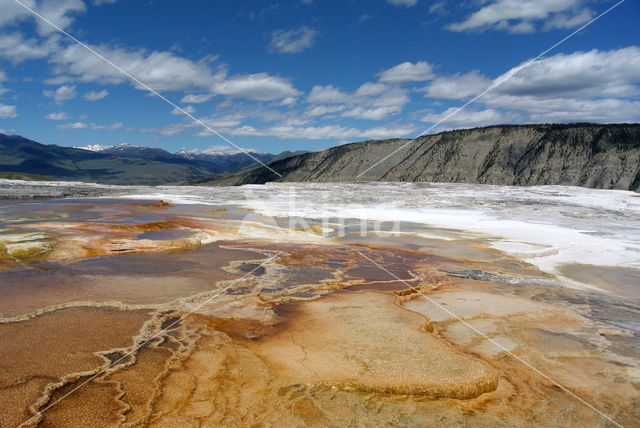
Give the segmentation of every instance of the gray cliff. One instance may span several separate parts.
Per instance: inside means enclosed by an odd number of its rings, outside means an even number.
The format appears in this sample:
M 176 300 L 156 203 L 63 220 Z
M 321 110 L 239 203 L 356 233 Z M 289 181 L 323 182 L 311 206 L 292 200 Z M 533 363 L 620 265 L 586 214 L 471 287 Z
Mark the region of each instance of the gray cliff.
M 507 125 L 445 132 L 418 138 L 361 176 L 357 176 L 408 142 L 402 139 L 360 142 L 334 147 L 323 151 L 307 153 L 270 163 L 270 167 L 282 175 L 281 178 L 263 166 L 243 173 L 214 177 L 205 184 L 218 185 L 229 184 L 234 185 L 275 181 L 293 182 L 370 181 L 437 182 L 476 183 L 511 185 L 569 185 L 609 189 L 640 190 L 640 124 L 584 124 L 546 125 Z

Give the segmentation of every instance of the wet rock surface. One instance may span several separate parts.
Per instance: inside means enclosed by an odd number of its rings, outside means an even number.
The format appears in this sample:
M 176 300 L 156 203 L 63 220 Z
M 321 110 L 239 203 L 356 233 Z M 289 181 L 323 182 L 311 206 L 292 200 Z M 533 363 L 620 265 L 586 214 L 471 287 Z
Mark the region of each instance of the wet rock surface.
M 34 257 L 18 257 L 5 251 L 0 258 L 0 416 L 2 426 L 102 426 L 344 426 L 355 421 L 368 426 L 611 426 L 610 421 L 565 391 L 565 387 L 625 427 L 640 422 L 638 302 L 609 293 L 571 289 L 527 263 L 488 247 L 480 237 L 444 240 L 410 234 L 393 237 L 326 235 L 255 222 L 247 229 L 238 210 L 175 205 L 157 206 L 157 201 L 121 200 L 20 202 L 4 212 L 0 228 L 9 230 L 4 242 L 51 242 L 51 250 Z M 617 284 L 628 293 L 625 277 L 628 271 L 615 271 Z M 432 229 L 431 235 L 455 237 L 451 232 Z M 163 239 L 138 239 L 146 232 Z

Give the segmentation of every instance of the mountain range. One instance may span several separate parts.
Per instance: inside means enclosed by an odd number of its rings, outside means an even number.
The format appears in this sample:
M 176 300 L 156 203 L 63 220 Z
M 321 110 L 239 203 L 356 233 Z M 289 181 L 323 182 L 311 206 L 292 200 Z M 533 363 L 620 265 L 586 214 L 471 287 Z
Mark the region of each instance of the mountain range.
M 20 136 L 0 134 L 0 177 L 18 177 L 33 178 L 32 174 L 52 179 L 103 183 L 108 184 L 135 184 L 146 185 L 175 184 L 204 179 L 219 174 L 236 172 L 259 165 L 254 159 L 241 152 L 231 153 L 209 153 L 181 151 L 173 154 L 162 149 L 124 144 L 109 146 L 90 145 L 83 147 L 63 147 L 55 145 L 44 145 Z M 267 153 L 251 152 L 252 156 L 262 162 L 283 158 L 301 153 L 284 152 L 278 155 Z
M 26 173 L 58 179 L 117 184 L 162 184 L 227 185 L 260 184 L 273 181 L 288 182 L 389 181 L 418 182 L 452 182 L 515 185 L 571 185 L 598 188 L 640 191 L 640 124 L 579 124 L 503 125 L 451 131 L 420 137 L 414 140 L 396 139 L 351 143 L 316 152 L 284 152 L 278 155 L 252 152 L 252 156 L 269 165 L 271 170 L 259 164 L 245 153 L 209 153 L 180 151 L 173 154 L 161 149 L 126 144 L 77 148 L 43 145 L 19 136 L 0 135 L 0 177 Z

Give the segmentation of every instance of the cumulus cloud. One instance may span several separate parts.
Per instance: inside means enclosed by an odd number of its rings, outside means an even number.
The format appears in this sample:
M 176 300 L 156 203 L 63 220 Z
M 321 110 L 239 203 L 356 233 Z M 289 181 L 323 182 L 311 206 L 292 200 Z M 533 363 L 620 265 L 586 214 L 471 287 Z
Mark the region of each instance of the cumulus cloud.
M 424 61 L 420 61 L 414 64 L 410 62 L 405 62 L 383 71 L 378 74 L 380 82 L 393 83 L 416 82 L 424 81 L 432 79 L 434 76 L 432 69 L 432 65 Z
M 63 85 L 54 91 L 48 90 L 43 91 L 44 95 L 53 99 L 54 101 L 59 102 L 75 98 L 77 96 L 76 89 L 76 85 Z
M 83 95 L 84 98 L 89 101 L 96 101 L 104 98 L 110 93 L 105 89 L 102 90 L 97 92 L 95 91 L 91 91 Z
M 386 0 L 387 2 L 388 3 L 393 5 L 396 6 L 413 7 L 417 4 L 417 0 Z
M 169 124 L 161 127 L 149 128 L 140 130 L 140 132 L 145 133 L 158 134 L 163 137 L 168 137 L 184 133 L 186 131 L 194 128 L 199 129 L 197 136 L 209 136 L 214 134 L 203 128 L 202 125 L 189 119 L 186 119 L 180 122 Z M 226 132 L 231 129 L 240 125 L 247 115 L 244 113 L 227 114 L 229 115 L 202 117 L 198 119 L 210 128 L 220 132 Z
M 371 98 L 369 102 L 371 106 L 380 107 L 390 107 L 400 109 L 411 100 L 407 94 L 407 90 L 402 88 L 392 88 L 387 91 L 374 98 Z
M 73 21 L 76 14 L 84 12 L 87 8 L 82 0 L 42 0 L 36 3 L 36 0 L 22 0 L 22 3 L 59 27 L 64 29 L 68 27 Z M 15 25 L 22 21 L 30 20 L 36 23 L 38 32 L 42 35 L 47 35 L 56 31 L 55 28 L 37 17 L 13 0 L 0 0 L 0 10 L 2 10 L 0 17 L 0 28 L 6 26 Z
M 348 110 L 343 113 L 341 117 L 346 117 L 362 119 L 373 120 L 381 120 L 387 117 L 391 114 L 399 112 L 399 108 L 395 107 L 386 107 L 366 108 L 358 106 Z
M 73 22 L 75 14 L 85 12 L 86 6 L 82 0 L 46 0 L 40 2 L 36 10 L 42 16 L 60 28 L 66 28 Z M 38 26 L 38 32 L 42 35 L 47 35 L 56 31 L 57 30 L 45 22 L 39 19 L 35 19 Z
M 569 54 L 557 54 L 551 57 L 540 60 L 528 67 L 520 70 L 509 79 L 496 88 L 497 93 L 517 96 L 530 95 L 538 97 L 626 97 L 640 94 L 636 83 L 640 81 L 640 48 L 634 46 L 615 50 L 605 51 L 593 50 L 586 52 L 580 51 Z M 519 65 L 496 80 L 499 80 L 519 69 Z
M 180 151 L 184 153 L 199 154 L 222 155 L 226 155 L 242 153 L 262 153 L 254 149 L 248 148 L 244 148 L 241 150 L 236 147 L 229 145 L 214 145 L 203 149 L 196 148 L 188 150 L 184 149 Z
M 243 97 L 261 101 L 268 101 L 291 97 L 296 97 L 300 95 L 300 92 L 294 88 L 288 80 L 264 73 L 236 76 L 214 84 L 212 89 L 218 94 L 233 97 Z
M 192 61 L 169 52 L 161 51 L 148 52 L 143 49 L 131 49 L 102 45 L 94 47 L 97 51 L 140 81 L 157 91 L 172 91 L 203 90 L 207 93 L 219 94 L 234 97 L 242 97 L 262 101 L 274 100 L 290 97 L 295 97 L 300 94 L 287 79 L 263 73 L 229 76 L 225 67 L 219 67 L 214 71 L 210 66 L 211 58 L 204 58 L 199 61 Z M 103 84 L 117 84 L 129 81 L 127 77 L 113 67 L 106 66 L 102 60 L 78 45 L 70 45 L 60 51 L 50 59 L 55 66 L 54 71 L 60 75 L 72 76 L 82 82 L 93 82 Z
M 92 129 L 90 130 L 105 130 L 110 131 L 119 129 L 122 127 L 122 123 L 118 122 L 114 123 L 110 125 L 99 125 L 94 123 L 76 122 L 64 124 L 56 126 L 58 129 L 65 130 Z
M 178 110 L 180 109 L 174 108 L 171 113 L 173 115 L 183 115 L 183 111 L 191 114 L 195 113 L 197 111 L 196 110 L 193 106 L 189 105 L 186 106 L 181 109 L 184 110 L 182 111 Z
M 305 111 L 305 115 L 313 117 L 325 115 L 330 113 L 334 113 L 343 111 L 347 107 L 343 105 L 319 105 L 314 107 L 310 108 Z
M 193 88 L 209 88 L 217 77 L 221 80 L 222 76 L 215 76 L 206 61 L 195 62 L 175 55 L 169 52 L 148 52 L 143 49 L 131 49 L 120 47 L 110 47 L 105 45 L 91 47 L 133 76 L 156 90 L 167 91 L 178 91 Z M 57 52 L 50 60 L 54 65 L 54 70 L 57 74 L 69 75 L 82 82 L 90 82 L 116 84 L 129 81 L 128 77 L 113 67 L 106 65 L 104 61 L 79 45 L 74 44 L 66 47 Z
M 70 116 L 65 112 L 60 112 L 58 113 L 50 113 L 44 116 L 45 119 L 50 120 L 58 121 L 61 120 L 66 120 L 70 119 Z
M 477 71 L 473 71 L 465 74 L 457 73 L 450 76 L 441 76 L 434 79 L 428 86 L 420 90 L 425 92 L 424 97 L 444 99 L 463 99 L 477 94 L 491 84 L 491 80 L 481 74 Z
M 582 8 L 584 0 L 493 0 L 487 5 L 473 13 L 464 21 L 447 25 L 448 29 L 456 32 L 471 31 L 499 30 L 514 33 L 530 33 L 536 31 L 536 22 L 544 22 L 544 29 L 549 30 L 555 28 L 575 28 L 589 21 L 594 15 L 593 11 Z
M 389 89 L 388 85 L 379 83 L 366 82 L 357 89 L 355 93 L 356 96 L 376 96 L 380 95 L 385 92 Z
M 297 53 L 309 48 L 313 45 L 318 34 L 317 30 L 305 26 L 298 29 L 286 31 L 284 30 L 276 30 L 271 35 L 271 40 L 269 44 L 269 48 L 273 52 L 288 54 L 292 54 Z
M 332 85 L 315 85 L 312 89 L 307 98 L 307 102 L 312 103 L 325 103 L 329 104 L 338 103 L 344 103 L 350 100 L 350 96 Z
M 443 121 L 441 125 L 437 128 L 438 130 L 456 128 L 466 128 L 499 124 L 510 123 L 515 119 L 515 114 L 512 112 L 506 114 L 497 110 L 492 109 L 478 110 L 464 109 L 453 115 L 457 108 L 453 107 L 437 114 L 428 114 L 421 118 L 422 121 L 430 123 L 436 123 Z
M 339 125 L 309 126 L 277 125 L 263 129 L 257 129 L 251 126 L 245 126 L 231 130 L 229 134 L 235 136 L 269 136 L 281 139 L 296 139 L 325 140 L 336 139 L 340 140 L 355 139 L 384 139 L 410 135 L 417 129 L 413 126 L 408 125 L 382 126 L 366 129 L 361 129 Z
M 640 120 L 640 102 L 628 98 L 640 96 L 640 48 L 634 46 L 608 51 L 593 50 L 586 52 L 580 51 L 569 54 L 558 54 L 538 61 L 524 69 L 522 63 L 492 81 L 501 83 L 478 100 L 477 104 L 483 104 L 487 109 L 475 111 L 464 110 L 448 119 L 442 126 L 476 126 L 503 123 L 515 117 L 527 122 L 566 122 L 581 121 L 604 122 L 630 122 Z M 477 72 L 436 78 L 424 90 L 429 98 L 464 99 L 476 94 L 491 83 L 487 78 Z M 429 114 L 422 119 L 428 122 L 437 122 L 453 110 L 449 110 L 439 114 Z
M 584 10 L 571 13 L 563 13 L 555 14 L 553 17 L 546 21 L 543 27 L 543 31 L 548 31 L 554 29 L 571 29 L 576 28 L 590 21 L 595 15 L 594 11 L 585 8 Z
M 10 105 L 0 104 L 0 119 L 7 119 L 16 118 L 18 115 L 16 106 Z
M 392 87 L 384 84 L 376 83 L 365 83 L 358 88 L 354 93 L 347 93 L 331 85 L 324 86 L 320 85 L 314 86 L 306 101 L 313 104 L 340 104 L 340 110 L 346 110 L 340 116 L 345 117 L 370 120 L 381 120 L 392 114 L 400 113 L 404 105 L 410 101 L 406 90 L 402 88 Z M 328 108 L 322 105 L 316 112 L 328 112 Z M 332 109 L 333 112 L 340 111 L 337 109 Z
M 635 122 L 640 121 L 640 102 L 614 98 L 599 99 L 595 98 L 590 99 L 570 98 L 539 98 L 531 95 L 523 96 L 497 95 L 485 101 L 485 105 L 524 112 L 527 116 L 527 122 L 547 122 L 551 123 L 564 122 Z
M 4 34 L 0 35 L 0 56 L 15 64 L 23 62 L 26 60 L 38 59 L 46 57 L 49 55 L 53 47 L 52 41 L 42 44 L 33 38 L 29 39 L 25 39 L 21 33 L 13 33 L 11 34 Z
M 67 130 L 84 129 L 89 127 L 89 125 L 83 122 L 72 122 L 74 123 L 69 123 L 57 126 L 58 129 Z
M 182 103 L 187 103 L 194 104 L 203 103 L 209 101 L 216 94 L 189 94 L 185 96 L 179 101 Z
M 380 126 L 368 129 L 363 131 L 360 135 L 360 137 L 368 138 L 373 139 L 384 139 L 402 137 L 410 136 L 414 134 L 417 130 L 416 126 L 410 125 L 388 125 L 386 126 Z

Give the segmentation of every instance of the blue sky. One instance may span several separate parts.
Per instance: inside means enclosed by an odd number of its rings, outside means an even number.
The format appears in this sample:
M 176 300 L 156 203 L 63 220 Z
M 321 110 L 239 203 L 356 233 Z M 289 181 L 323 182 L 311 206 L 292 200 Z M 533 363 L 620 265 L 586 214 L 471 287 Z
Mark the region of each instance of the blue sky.
M 285 150 L 320 150 L 343 142 L 417 136 L 466 101 L 580 27 L 617 2 L 593 0 L 469 0 L 460 2 L 415 0 L 314 0 L 268 1 L 72 0 L 20 0 L 237 144 L 254 150 L 276 153 Z M 25 10 L 13 0 L 0 1 L 0 132 L 16 133 L 43 143 L 71 146 L 127 143 L 159 147 L 169 150 L 219 150 L 226 143 L 155 96 L 151 96 L 124 75 Z M 638 1 L 628 0 L 527 68 L 519 71 L 476 102 L 430 131 L 508 123 L 569 122 L 640 122 L 640 34 L 637 30 L 640 8 Z

